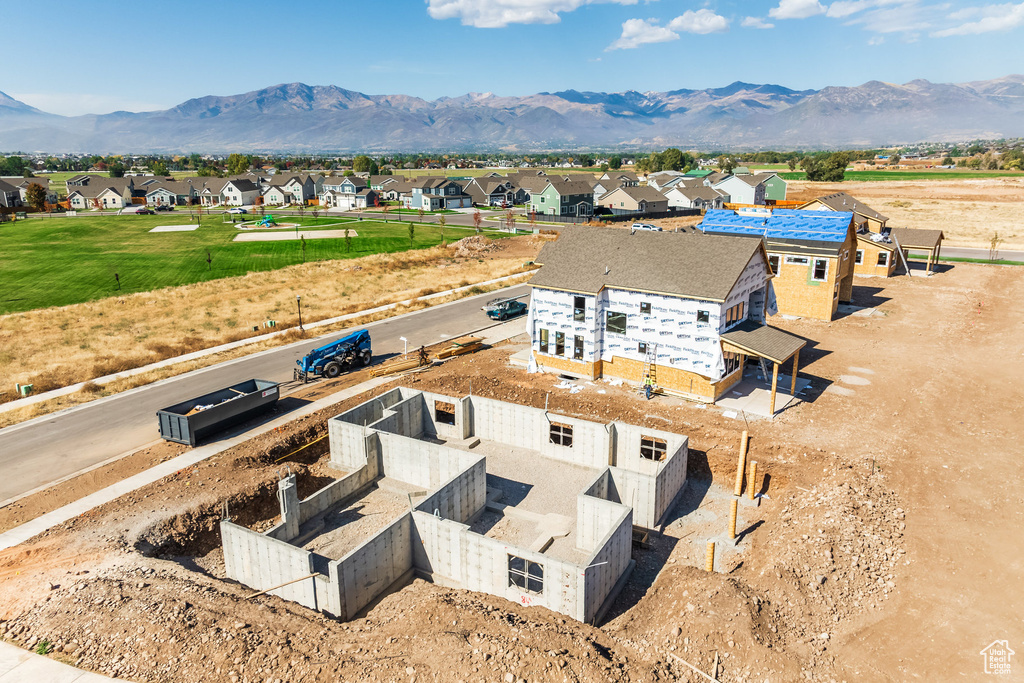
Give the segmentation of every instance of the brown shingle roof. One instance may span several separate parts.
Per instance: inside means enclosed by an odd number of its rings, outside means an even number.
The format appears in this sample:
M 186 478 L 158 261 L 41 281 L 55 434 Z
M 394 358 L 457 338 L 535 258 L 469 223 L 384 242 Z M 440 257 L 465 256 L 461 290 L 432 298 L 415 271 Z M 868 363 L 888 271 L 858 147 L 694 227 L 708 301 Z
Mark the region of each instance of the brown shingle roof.
M 774 327 L 760 325 L 750 320 L 746 320 L 734 328 L 721 334 L 721 339 L 743 350 L 777 363 L 783 363 L 806 345 L 806 340 Z
M 577 195 L 593 195 L 593 189 L 592 184 L 582 181 L 568 181 L 556 178 L 547 178 L 548 182 L 553 186 L 555 190 L 560 196 Z
M 601 200 L 615 192 L 620 191 L 626 194 L 635 201 L 658 202 L 666 201 L 666 196 L 653 187 L 647 186 L 619 186 L 605 193 L 601 198 Z
M 896 239 L 901 247 L 906 248 L 910 248 L 933 249 L 944 237 L 942 230 L 933 230 L 902 228 L 893 228 L 891 231 L 892 236 Z
M 845 192 L 838 192 L 826 196 L 818 197 L 817 201 L 826 206 L 837 211 L 850 211 L 881 222 L 886 222 L 888 218 Z
M 610 228 L 572 227 L 566 226 L 557 241 L 545 245 L 537 259 L 543 266 L 530 281 L 530 285 L 596 294 L 605 287 L 636 291 L 654 292 L 693 298 L 724 301 L 751 259 L 762 247 L 762 241 L 732 236 L 639 231 Z

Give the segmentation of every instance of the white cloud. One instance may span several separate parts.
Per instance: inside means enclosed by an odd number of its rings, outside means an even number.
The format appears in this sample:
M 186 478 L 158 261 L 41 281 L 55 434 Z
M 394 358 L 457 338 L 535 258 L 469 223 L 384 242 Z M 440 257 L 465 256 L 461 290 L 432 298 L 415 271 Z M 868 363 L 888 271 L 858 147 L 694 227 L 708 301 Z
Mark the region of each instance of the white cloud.
M 633 49 L 645 44 L 667 42 L 679 39 L 679 35 L 669 28 L 656 25 L 655 20 L 631 19 L 622 23 L 622 34 L 617 40 L 607 47 L 606 51 L 621 49 Z
M 872 36 L 868 41 L 868 46 L 875 46 L 883 44 L 885 42 L 885 38 L 881 36 Z
M 780 0 L 778 7 L 772 8 L 769 12 L 769 16 L 775 19 L 801 19 L 825 13 L 827 9 L 817 0 Z
M 696 11 L 689 10 L 672 20 L 669 24 L 669 29 L 697 34 L 708 34 L 729 31 L 729 21 L 724 17 L 708 9 L 701 9 Z
M 178 104 L 159 103 L 126 97 L 88 93 L 8 93 L 14 98 L 48 113 L 70 116 L 89 114 L 105 114 L 117 111 L 128 111 L 132 112 L 165 110 Z
M 949 18 L 955 20 L 961 20 L 974 17 L 979 19 L 930 33 L 935 37 L 945 37 L 957 35 L 968 35 L 1010 30 L 1024 24 L 1024 2 L 1017 4 L 1010 4 L 990 5 L 962 10 L 952 13 Z
M 762 29 L 769 29 L 774 28 L 774 24 L 767 22 L 762 17 L 753 17 L 749 16 L 744 18 L 741 25 L 745 28 Z
M 552 24 L 561 22 L 560 13 L 575 11 L 582 6 L 603 2 L 625 5 L 637 4 L 638 0 L 426 0 L 428 14 L 433 18 L 439 20 L 458 18 L 462 24 L 479 28 L 501 28 L 513 23 L 526 24 Z
M 915 41 L 917 32 L 932 27 L 936 6 L 922 6 L 918 0 L 873 0 L 855 10 L 856 16 L 851 16 L 845 23 L 849 25 L 859 25 L 866 30 L 873 33 L 902 33 L 912 35 Z

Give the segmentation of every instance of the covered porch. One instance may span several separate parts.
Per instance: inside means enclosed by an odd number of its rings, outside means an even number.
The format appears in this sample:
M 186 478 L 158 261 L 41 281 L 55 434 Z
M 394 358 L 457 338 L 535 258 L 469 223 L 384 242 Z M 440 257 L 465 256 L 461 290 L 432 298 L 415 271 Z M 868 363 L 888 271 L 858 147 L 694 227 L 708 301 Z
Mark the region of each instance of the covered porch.
M 721 335 L 723 351 L 739 354 L 741 367 L 745 367 L 747 357 L 762 359 L 772 364 L 768 417 L 775 417 L 780 366 L 791 360 L 790 397 L 796 397 L 798 385 L 799 362 L 800 350 L 807 344 L 804 339 L 779 329 L 748 320 Z
M 926 273 L 931 276 L 934 266 L 941 256 L 941 246 L 944 236 L 942 230 L 928 230 L 905 228 L 893 228 L 891 234 L 905 259 L 911 250 L 927 252 Z M 909 273 L 909 264 L 905 264 Z

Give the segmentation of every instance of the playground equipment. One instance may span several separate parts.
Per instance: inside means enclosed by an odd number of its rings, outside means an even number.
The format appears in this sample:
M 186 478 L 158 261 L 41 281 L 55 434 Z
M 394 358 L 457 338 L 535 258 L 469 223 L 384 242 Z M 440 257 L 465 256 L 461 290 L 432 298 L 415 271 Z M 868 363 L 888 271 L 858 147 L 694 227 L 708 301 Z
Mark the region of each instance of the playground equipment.
M 258 223 L 257 221 L 256 227 L 269 227 L 276 226 L 277 222 L 271 214 L 266 214 Z

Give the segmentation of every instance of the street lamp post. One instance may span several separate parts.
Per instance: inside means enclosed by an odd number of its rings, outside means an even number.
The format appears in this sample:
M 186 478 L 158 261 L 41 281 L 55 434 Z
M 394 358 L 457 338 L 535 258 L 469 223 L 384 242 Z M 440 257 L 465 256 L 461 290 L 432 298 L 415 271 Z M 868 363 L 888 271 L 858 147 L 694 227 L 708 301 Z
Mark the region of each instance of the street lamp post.
M 407 354 L 407 348 L 408 340 L 404 337 L 400 337 L 400 340 L 403 341 L 404 347 L 403 354 L 404 358 Z
M 298 308 L 299 325 L 300 331 L 304 331 L 303 328 L 301 314 L 301 295 L 296 295 L 297 306 Z

